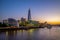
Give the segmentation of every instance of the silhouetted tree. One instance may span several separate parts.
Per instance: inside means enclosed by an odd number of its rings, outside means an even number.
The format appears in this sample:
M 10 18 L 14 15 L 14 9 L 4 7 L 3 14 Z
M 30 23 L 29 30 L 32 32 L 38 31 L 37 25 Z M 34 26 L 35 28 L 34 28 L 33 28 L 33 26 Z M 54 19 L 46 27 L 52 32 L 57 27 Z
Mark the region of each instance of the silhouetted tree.
M 3 22 L 3 27 L 7 27 L 8 25 L 4 23 Z
M 2 25 L 4 24 L 0 23 L 0 27 L 2 27 Z

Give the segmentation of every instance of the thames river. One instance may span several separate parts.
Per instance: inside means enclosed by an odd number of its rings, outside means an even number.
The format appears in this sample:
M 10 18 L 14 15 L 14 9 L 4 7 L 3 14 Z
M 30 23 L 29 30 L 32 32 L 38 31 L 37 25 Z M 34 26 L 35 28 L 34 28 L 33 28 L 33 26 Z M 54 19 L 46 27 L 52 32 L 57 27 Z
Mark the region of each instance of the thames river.
M 53 26 L 51 29 L 45 28 L 32 29 L 26 30 L 20 30 L 8 31 L 0 32 L 0 40 L 60 40 L 60 27 L 56 26 Z

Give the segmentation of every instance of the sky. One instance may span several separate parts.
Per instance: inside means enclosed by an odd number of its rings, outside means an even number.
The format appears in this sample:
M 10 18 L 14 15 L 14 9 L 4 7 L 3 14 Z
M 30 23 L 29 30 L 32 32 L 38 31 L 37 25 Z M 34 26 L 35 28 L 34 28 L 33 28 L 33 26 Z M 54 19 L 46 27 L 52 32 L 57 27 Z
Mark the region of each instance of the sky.
M 44 22 L 47 21 L 49 23 L 56 24 L 60 24 L 60 1 L 58 0 L 0 0 L 0 20 L 11 18 L 17 19 L 18 20 L 22 18 L 20 17 L 23 17 L 27 19 L 28 15 L 28 11 L 30 7 L 31 13 L 32 20 L 36 20 L 40 22 Z

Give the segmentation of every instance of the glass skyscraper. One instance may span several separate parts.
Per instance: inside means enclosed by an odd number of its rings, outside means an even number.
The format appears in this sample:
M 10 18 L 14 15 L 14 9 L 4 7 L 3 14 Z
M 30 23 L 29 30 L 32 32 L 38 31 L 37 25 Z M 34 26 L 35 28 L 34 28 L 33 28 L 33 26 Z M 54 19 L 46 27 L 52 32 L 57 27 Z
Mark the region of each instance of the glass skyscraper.
M 28 13 L 28 21 L 32 20 L 31 19 L 31 12 L 29 8 Z

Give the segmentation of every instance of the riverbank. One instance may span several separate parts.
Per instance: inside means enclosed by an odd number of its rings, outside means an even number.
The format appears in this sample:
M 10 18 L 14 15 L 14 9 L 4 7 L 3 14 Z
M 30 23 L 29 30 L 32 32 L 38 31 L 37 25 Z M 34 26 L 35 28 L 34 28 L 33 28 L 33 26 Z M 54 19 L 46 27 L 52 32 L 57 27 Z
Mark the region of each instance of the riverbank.
M 41 26 L 39 27 L 27 27 L 23 26 L 25 27 L 22 26 L 20 27 L 0 27 L 0 31 L 11 30 L 27 30 L 31 29 L 42 28 L 46 28 Z M 47 26 L 48 29 L 51 29 L 53 27 L 51 26 Z
M 9 30 L 24 30 L 33 29 L 40 28 L 44 28 L 42 27 L 18 27 L 20 28 L 16 27 L 12 28 L 10 27 L 3 27 L 5 28 L 1 27 L 0 30 L 0 31 Z

